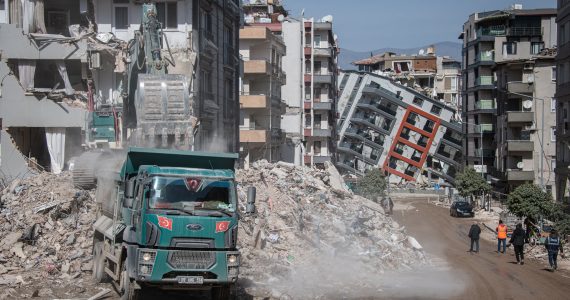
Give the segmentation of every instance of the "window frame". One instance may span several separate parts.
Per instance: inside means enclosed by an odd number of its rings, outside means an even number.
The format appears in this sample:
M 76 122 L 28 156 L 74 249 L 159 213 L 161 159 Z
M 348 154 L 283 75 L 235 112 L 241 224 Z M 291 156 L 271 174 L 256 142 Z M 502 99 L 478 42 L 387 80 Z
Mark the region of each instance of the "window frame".
M 552 126 L 550 131 L 551 135 L 551 142 L 556 142 L 556 126 Z
M 556 112 L 556 98 L 551 98 L 551 112 L 554 113 Z
M 557 81 L 557 66 L 552 66 L 551 73 L 551 81 Z M 565 68 L 561 68 L 562 70 Z
M 504 55 L 516 55 L 517 53 L 517 42 L 513 41 L 504 41 L 503 44 L 502 51 Z M 511 45 L 513 46 L 511 50 L 513 50 L 512 53 L 509 53 L 507 45 Z
M 122 32 L 126 32 L 129 30 L 130 26 L 130 15 L 129 17 L 130 12 L 129 8 L 129 4 L 117 3 L 113 3 L 113 12 L 112 10 L 113 17 L 113 21 L 112 28 L 115 32 L 117 31 Z M 126 9 L 127 14 L 126 15 L 126 28 L 117 28 L 117 9 L 120 8 Z
M 177 31 L 178 29 L 178 1 L 159 1 L 161 2 L 156 2 L 155 4 L 157 8 L 157 20 L 158 18 L 158 6 L 159 4 L 164 5 L 164 22 L 161 22 L 163 27 L 161 28 L 165 31 Z M 169 17 L 169 13 L 170 9 L 169 10 L 168 6 L 174 4 L 175 6 L 175 20 L 176 26 L 171 28 L 168 24 L 170 19 Z

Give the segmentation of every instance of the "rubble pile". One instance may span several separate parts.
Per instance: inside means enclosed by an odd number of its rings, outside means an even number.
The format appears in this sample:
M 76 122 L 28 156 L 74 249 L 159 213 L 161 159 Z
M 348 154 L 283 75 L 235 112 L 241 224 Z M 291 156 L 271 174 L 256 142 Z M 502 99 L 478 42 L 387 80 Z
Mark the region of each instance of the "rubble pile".
M 15 180 L 0 192 L 0 269 L 0 299 L 4 297 L 10 298 L 30 296 L 19 294 L 12 288 L 16 287 L 23 288 L 28 287 L 32 295 L 49 298 L 55 296 L 52 289 L 59 283 L 65 287 L 66 293 L 75 291 L 65 283 L 72 281 L 75 286 L 84 292 L 86 285 L 81 282 L 89 282 L 91 268 L 92 226 L 96 216 L 95 211 L 96 205 L 88 191 L 75 190 L 72 185 L 71 175 L 67 173 L 56 175 L 49 173 L 40 174 L 23 180 Z M 30 285 L 42 283 L 44 287 L 36 290 Z
M 253 295 L 276 298 L 318 298 L 337 297 L 347 290 L 354 296 L 354 288 L 370 289 L 372 294 L 378 291 L 379 276 L 385 272 L 396 270 L 409 270 L 428 263 L 421 246 L 414 238 L 406 235 L 405 229 L 386 215 L 379 204 L 353 194 L 345 189 L 340 176 L 332 164 L 328 164 L 326 170 L 296 166 L 282 162 L 271 164 L 264 160 L 253 163 L 252 169 L 238 171 L 240 210 L 245 211 L 248 186 L 255 186 L 257 191 L 256 214 L 241 217 L 238 240 L 242 253 L 242 264 L 239 276 L 252 283 L 247 292 Z

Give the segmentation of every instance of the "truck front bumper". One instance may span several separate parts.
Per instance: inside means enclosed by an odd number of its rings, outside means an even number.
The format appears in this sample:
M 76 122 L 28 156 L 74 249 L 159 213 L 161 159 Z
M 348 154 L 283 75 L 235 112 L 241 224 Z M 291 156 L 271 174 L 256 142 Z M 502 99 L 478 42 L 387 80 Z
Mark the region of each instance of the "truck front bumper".
M 147 284 L 174 285 L 194 286 L 211 285 L 221 285 L 235 283 L 239 274 L 240 254 L 238 251 L 213 251 L 149 249 L 139 248 L 137 251 L 136 280 L 141 283 Z

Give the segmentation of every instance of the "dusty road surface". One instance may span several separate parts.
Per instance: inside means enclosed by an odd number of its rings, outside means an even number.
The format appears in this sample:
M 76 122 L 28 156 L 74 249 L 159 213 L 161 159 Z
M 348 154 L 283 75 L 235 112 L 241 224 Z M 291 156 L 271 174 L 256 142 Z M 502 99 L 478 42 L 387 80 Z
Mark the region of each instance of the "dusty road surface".
M 480 254 L 472 254 L 468 252 L 469 244 L 467 233 L 473 221 L 468 218 L 461 219 L 449 217 L 449 209 L 428 204 L 426 200 L 398 199 L 400 209 L 394 211 L 394 218 L 408 229 L 409 234 L 415 237 L 430 255 L 435 258 L 437 271 L 433 274 L 444 274 L 455 279 L 450 282 L 439 282 L 440 280 L 430 280 L 433 288 L 424 293 L 420 292 L 414 295 L 410 295 L 411 298 L 496 299 L 570 299 L 570 273 L 566 270 L 559 270 L 554 273 L 547 270 L 545 263 L 526 259 L 524 265 L 517 265 L 512 247 L 508 248 L 506 254 L 497 254 L 496 249 L 496 244 L 481 239 Z M 456 285 L 458 289 L 450 289 L 449 285 Z M 416 289 L 421 291 L 422 287 Z

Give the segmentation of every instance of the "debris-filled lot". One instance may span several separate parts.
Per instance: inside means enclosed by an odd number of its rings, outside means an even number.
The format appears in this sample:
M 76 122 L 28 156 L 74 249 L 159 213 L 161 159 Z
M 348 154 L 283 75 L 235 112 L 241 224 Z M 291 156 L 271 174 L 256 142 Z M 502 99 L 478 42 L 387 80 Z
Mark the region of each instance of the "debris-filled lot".
M 325 171 L 282 163 L 272 164 L 259 160 L 249 170 L 238 170 L 240 210 L 245 211 L 247 186 L 257 186 L 257 214 L 243 215 L 238 236 L 242 254 L 242 266 L 240 270 L 240 290 L 242 295 L 288 299 L 327 298 L 333 295 L 339 296 L 357 287 L 364 297 L 376 294 L 381 287 L 378 278 L 383 272 L 395 270 L 408 270 L 427 263 L 422 248 L 415 239 L 406 235 L 405 229 L 386 215 L 380 205 L 346 191 L 336 169 L 331 166 Z M 66 298 L 88 298 L 112 287 L 94 284 L 91 279 L 92 226 L 96 217 L 95 191 L 74 190 L 70 173 L 58 174 L 44 173 L 24 180 L 15 180 L 1 192 L 0 229 L 0 299 L 36 298 L 41 299 Z

